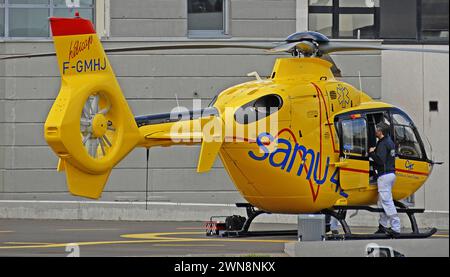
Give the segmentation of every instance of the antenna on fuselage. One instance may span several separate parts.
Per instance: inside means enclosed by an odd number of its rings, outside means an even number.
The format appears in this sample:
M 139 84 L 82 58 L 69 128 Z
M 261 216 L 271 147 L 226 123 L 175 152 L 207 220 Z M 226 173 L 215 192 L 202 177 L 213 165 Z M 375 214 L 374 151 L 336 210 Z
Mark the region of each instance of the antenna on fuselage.
M 359 87 L 360 92 L 359 97 L 360 97 L 359 101 L 360 99 L 359 103 L 361 103 L 362 93 L 363 93 L 362 88 L 361 72 L 362 71 L 358 71 Z
M 255 77 L 257 81 L 262 81 L 262 79 L 258 73 L 259 72 L 254 71 L 254 72 L 249 73 L 246 75 L 250 77 L 253 76 Z
M 361 77 L 361 73 L 362 72 L 358 71 L 359 85 L 359 90 L 362 91 L 362 84 Z
M 175 94 L 175 97 L 177 105 L 177 111 L 180 112 L 180 107 L 178 99 L 177 94 Z

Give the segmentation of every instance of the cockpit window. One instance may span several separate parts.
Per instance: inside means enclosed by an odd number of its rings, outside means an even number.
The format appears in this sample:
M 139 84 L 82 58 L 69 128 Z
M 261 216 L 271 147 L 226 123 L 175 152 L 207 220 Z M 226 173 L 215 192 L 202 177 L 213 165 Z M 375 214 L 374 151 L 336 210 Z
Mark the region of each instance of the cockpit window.
M 363 118 L 356 119 L 348 119 L 342 120 L 341 127 L 342 125 L 342 144 L 343 150 L 342 152 L 346 155 L 358 156 L 363 157 L 367 156 L 367 121 Z
M 408 118 L 401 114 L 397 113 L 393 113 L 392 118 L 394 130 L 394 138 L 397 149 L 398 155 L 408 158 L 414 158 L 419 159 L 423 158 L 423 155 L 421 146 L 417 131 L 414 125 Z
M 259 98 L 244 105 L 237 110 L 235 114 L 235 119 L 238 123 L 242 124 L 246 124 L 257 121 L 266 117 L 278 111 L 283 106 L 282 98 L 278 95 L 273 94 L 269 94 Z

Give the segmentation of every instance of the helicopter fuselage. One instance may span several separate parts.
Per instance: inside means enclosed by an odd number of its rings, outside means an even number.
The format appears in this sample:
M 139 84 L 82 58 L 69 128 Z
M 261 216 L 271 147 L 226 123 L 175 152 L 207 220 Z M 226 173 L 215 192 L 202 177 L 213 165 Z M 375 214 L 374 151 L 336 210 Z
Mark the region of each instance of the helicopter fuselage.
M 286 213 L 317 212 L 337 204 L 360 205 L 371 205 L 377 202 L 378 194 L 377 187 L 371 172 L 371 162 L 367 156 L 368 147 L 367 142 L 358 155 L 350 152 L 357 152 L 355 148 L 348 150 L 343 142 L 341 120 L 368 122 L 364 128 L 366 141 L 371 126 L 368 119 L 395 111 L 402 112 L 393 106 L 372 99 L 368 95 L 348 84 L 335 79 L 330 70 L 331 64 L 319 58 L 282 58 L 277 60 L 270 78 L 240 84 L 225 90 L 219 94 L 212 106 L 230 123 L 221 130 L 225 132 L 224 141 L 219 154 L 223 165 L 241 194 L 251 204 L 267 212 Z M 427 160 L 425 150 L 419 159 L 400 157 L 396 161 L 397 178 L 393 190 L 393 199 L 398 200 L 408 197 L 423 185 L 432 169 L 431 163 Z M 148 135 L 165 129 L 168 137 L 173 124 L 180 124 L 180 122 L 141 124 L 140 129 L 143 138 L 141 147 L 166 146 L 177 144 L 199 144 L 201 140 L 186 140 L 180 143 L 167 139 L 154 140 Z M 246 107 L 250 102 L 256 110 L 262 106 L 254 103 L 266 103 L 268 108 L 277 108 L 276 113 L 268 113 L 253 120 L 239 120 L 231 115 L 238 113 L 239 108 Z M 267 128 L 260 132 L 260 125 Z M 189 120 L 181 124 L 190 124 Z

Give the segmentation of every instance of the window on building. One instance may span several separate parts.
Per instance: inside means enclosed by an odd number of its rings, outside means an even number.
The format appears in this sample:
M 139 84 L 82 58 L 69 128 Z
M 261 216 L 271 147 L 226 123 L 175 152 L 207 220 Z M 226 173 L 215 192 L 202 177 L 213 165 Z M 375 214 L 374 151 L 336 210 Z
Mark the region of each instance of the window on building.
M 4 25 L 5 21 L 5 9 L 4 0 L 0 0 L 0 37 L 3 37 L 4 35 L 5 27 Z
M 333 38 L 354 38 L 369 39 L 378 37 L 379 27 L 378 21 L 379 13 L 379 0 L 309 0 L 309 29 L 320 32 Z
M 73 17 L 74 11 L 66 6 L 66 2 L 71 2 L 73 1 L 59 0 L 0 0 L 0 36 L 10 38 L 35 38 L 49 37 L 50 35 L 49 23 L 48 18 L 52 16 L 61 17 Z M 95 0 L 80 0 L 80 7 L 77 9 L 82 17 L 94 21 Z
M 416 1 L 406 0 L 399 0 L 393 1 L 385 0 L 381 0 L 380 15 L 380 37 L 386 39 L 410 39 L 414 40 L 417 36 L 417 6 L 414 2 Z
M 228 0 L 188 0 L 188 26 L 189 36 L 222 36 L 226 34 L 227 12 Z
M 448 43 L 449 39 L 449 0 L 420 0 L 421 4 L 420 8 L 421 12 L 421 22 L 420 37 L 422 41 L 440 41 Z
M 423 43 L 428 44 L 432 43 L 445 44 L 449 42 L 449 0 L 443 0 L 328 0 L 309 0 L 309 29 L 320 32 L 332 38 L 384 39 L 388 43 Z

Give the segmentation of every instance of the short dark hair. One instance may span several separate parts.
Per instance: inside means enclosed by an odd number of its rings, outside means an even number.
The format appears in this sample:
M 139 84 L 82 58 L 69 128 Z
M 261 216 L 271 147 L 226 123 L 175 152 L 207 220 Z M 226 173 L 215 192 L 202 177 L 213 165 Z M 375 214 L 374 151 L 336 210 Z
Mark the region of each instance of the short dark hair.
M 382 135 L 386 135 L 389 131 L 389 127 L 390 129 L 389 125 L 383 122 L 379 122 L 381 123 L 376 124 L 376 129 L 381 131 L 384 134 Z

